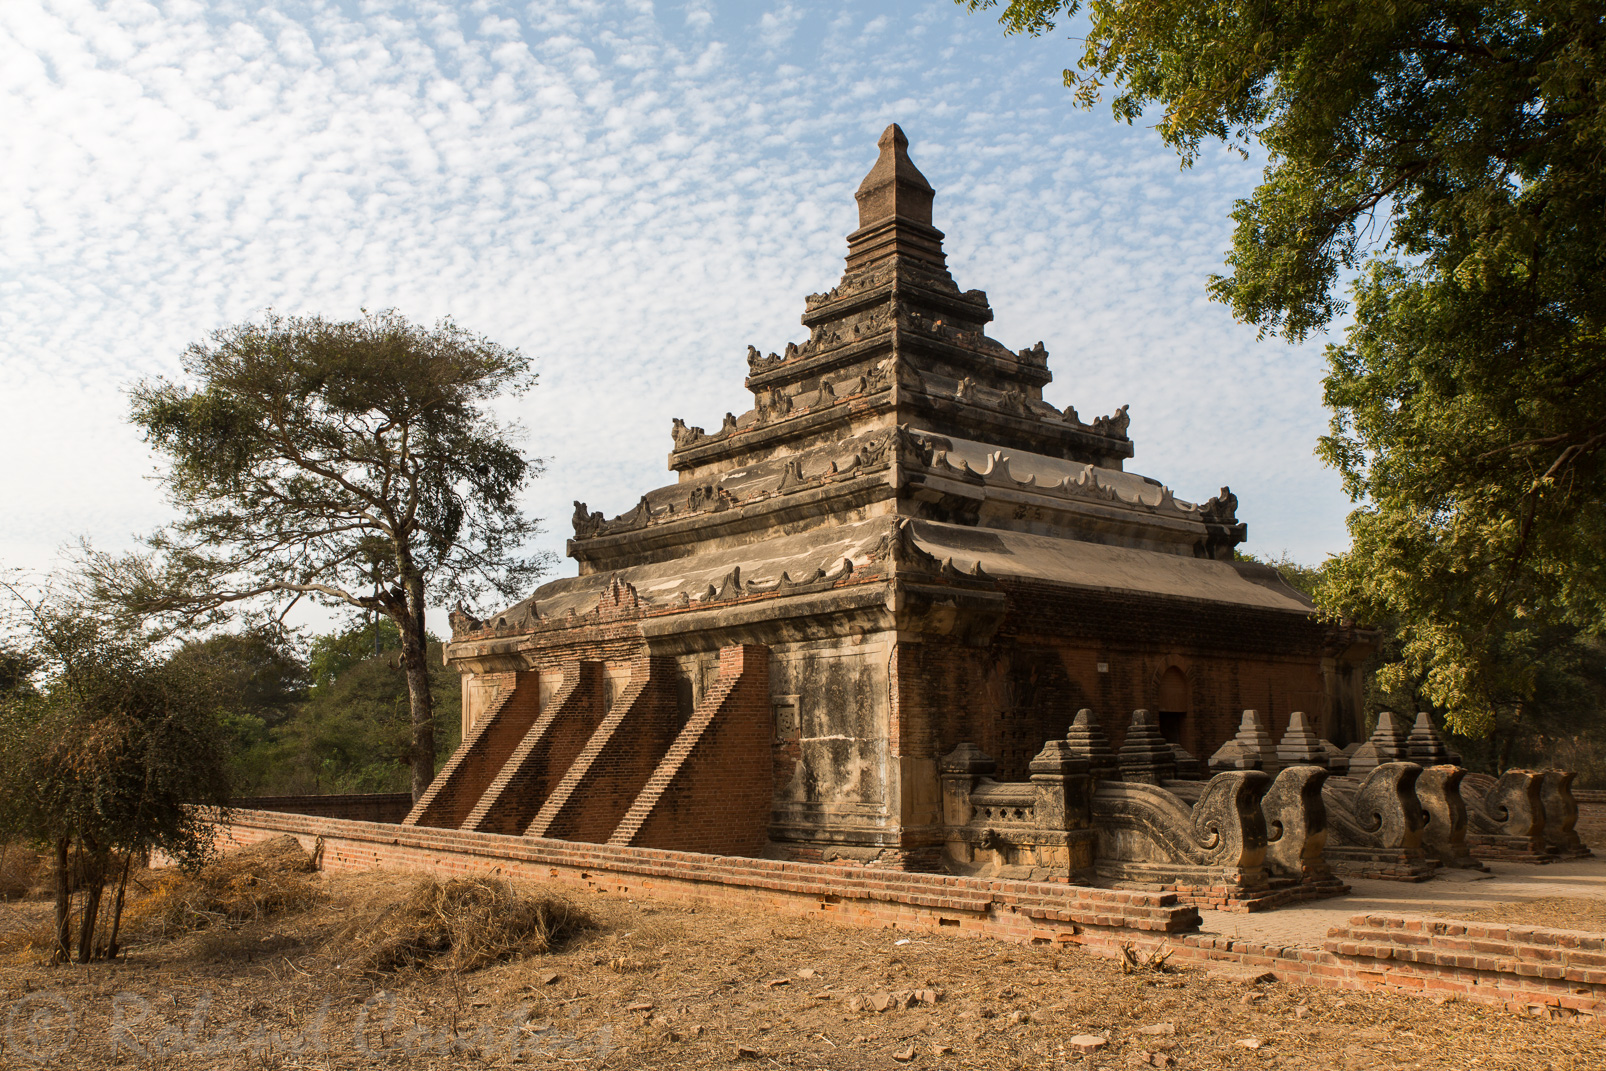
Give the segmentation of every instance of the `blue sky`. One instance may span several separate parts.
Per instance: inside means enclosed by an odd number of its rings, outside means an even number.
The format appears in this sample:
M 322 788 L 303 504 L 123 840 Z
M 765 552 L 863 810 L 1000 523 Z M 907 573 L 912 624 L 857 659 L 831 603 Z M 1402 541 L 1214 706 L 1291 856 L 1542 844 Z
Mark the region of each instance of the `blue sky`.
M 4 0 L 0 19 L 0 451 L 0 566 L 44 572 L 78 535 L 118 548 L 167 518 L 147 448 L 126 424 L 125 388 L 145 375 L 176 375 L 183 346 L 264 309 L 348 317 L 361 308 L 395 307 L 417 321 L 445 316 L 534 356 L 542 380 L 508 412 L 529 428 L 528 449 L 549 462 L 527 503 L 547 524 L 543 545 L 561 553 L 574 498 L 614 514 L 666 481 L 671 417 L 707 426 L 751 403 L 741 384 L 748 343 L 770 352 L 803 339 L 802 298 L 835 283 L 855 217 L 853 195 L 888 121 L 904 126 L 914 159 L 938 190 L 935 212 L 959 286 L 987 290 L 996 314 L 991 334 L 1014 349 L 1044 340 L 1055 377 L 1045 396 L 1091 415 L 1131 403 L 1134 468 L 1196 501 L 1230 483 L 1250 532 L 1249 550 L 1315 561 L 1346 546 L 1340 483 L 1311 453 L 1327 422 L 1320 404 L 1321 339 L 1299 347 L 1257 338 L 1204 292 L 1230 241 L 1229 209 L 1256 184 L 1259 165 L 1216 150 L 1186 171 L 1150 130 L 1075 108 L 1059 77 L 1076 52 L 1072 26 L 1042 39 L 1006 38 L 989 16 L 971 16 L 947 0 L 765 2 L 252 2 Z

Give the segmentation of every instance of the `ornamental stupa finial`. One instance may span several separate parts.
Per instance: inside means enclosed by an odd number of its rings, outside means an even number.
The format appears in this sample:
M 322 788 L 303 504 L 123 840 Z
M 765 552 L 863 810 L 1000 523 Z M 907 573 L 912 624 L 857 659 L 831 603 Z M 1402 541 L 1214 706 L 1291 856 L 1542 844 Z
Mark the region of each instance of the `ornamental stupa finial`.
M 941 247 L 942 233 L 932 226 L 933 188 L 908 155 L 908 138 L 896 123 L 889 125 L 878 140 L 879 156 L 855 194 L 859 208 L 859 227 L 849 238 L 848 270 L 857 270 L 892 256 L 913 258 L 943 270 L 945 259 Z

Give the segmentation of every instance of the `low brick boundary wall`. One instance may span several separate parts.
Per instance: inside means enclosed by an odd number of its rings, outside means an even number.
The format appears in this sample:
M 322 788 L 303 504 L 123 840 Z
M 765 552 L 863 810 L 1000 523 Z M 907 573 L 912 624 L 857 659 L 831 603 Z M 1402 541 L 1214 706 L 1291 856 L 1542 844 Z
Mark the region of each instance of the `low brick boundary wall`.
M 710 907 L 729 906 L 799 915 L 826 915 L 853 924 L 975 933 L 1024 941 L 1071 941 L 1082 931 L 1174 933 L 1197 929 L 1198 909 L 1179 902 L 1175 894 L 1088 888 L 1062 884 L 1008 881 L 639 848 L 354 821 L 275 812 L 237 810 L 219 838 L 242 846 L 290 832 L 310 848 L 321 837 L 324 869 L 353 871 L 381 867 L 423 870 L 440 874 L 497 874 L 529 880 L 576 885 L 628 896 L 646 896 Z
M 1170 962 L 1240 969 L 1248 976 L 1269 973 L 1278 979 L 1345 989 L 1389 989 L 1498 1005 L 1520 1014 L 1561 1020 L 1606 1018 L 1606 934 L 1458 921 L 1417 916 L 1370 913 L 1352 916 L 1346 925 L 1331 928 L 1321 948 L 1277 946 L 1207 934 L 1184 935 L 1161 945 L 1171 952 Z M 1140 940 L 1134 943 L 1152 950 L 1158 943 Z
M 820 918 L 846 925 L 946 932 L 1040 944 L 1078 944 L 1097 954 L 1120 955 L 1123 944 L 1147 951 L 1165 949 L 1174 964 L 1225 968 L 1340 989 L 1392 989 L 1501 1005 L 1523 1014 L 1559 1018 L 1606 1018 L 1606 935 L 1383 914 L 1360 914 L 1330 931 L 1322 948 L 1273 945 L 1197 932 L 1199 913 L 1172 894 L 877 870 L 871 868 L 731 857 L 347 820 L 269 811 L 236 810 L 219 841 L 243 845 L 290 833 L 310 848 L 321 838 L 325 870 L 356 871 L 382 867 L 450 874 L 488 874 L 578 886 L 627 897 L 650 897 L 715 909 L 729 907 Z
M 1578 806 L 1578 818 L 1574 829 L 1587 847 L 1606 852 L 1606 790 L 1574 789 L 1572 793 Z
M 233 800 L 230 805 L 241 809 L 280 812 L 381 823 L 399 823 L 411 810 L 413 803 L 410 793 L 319 794 L 244 797 Z

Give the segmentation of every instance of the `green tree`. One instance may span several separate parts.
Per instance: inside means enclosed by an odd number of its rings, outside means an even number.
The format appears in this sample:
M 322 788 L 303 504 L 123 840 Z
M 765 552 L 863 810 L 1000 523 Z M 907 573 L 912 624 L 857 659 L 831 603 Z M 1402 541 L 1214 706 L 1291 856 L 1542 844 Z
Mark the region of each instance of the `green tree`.
M 308 667 L 289 635 L 278 629 L 261 628 L 239 633 L 224 633 L 184 642 L 171 656 L 175 662 L 211 679 L 216 683 L 218 706 L 217 717 L 225 733 L 231 760 L 231 781 L 237 794 L 253 793 L 276 775 L 264 746 L 275 729 L 291 720 L 308 694 Z
M 390 619 L 378 619 L 370 623 L 314 637 L 310 643 L 307 670 L 313 689 L 325 689 L 350 668 L 385 653 L 400 650 L 400 634 Z
M 387 311 L 346 322 L 279 316 L 228 328 L 187 350 L 182 361 L 190 382 L 146 381 L 132 391 L 133 420 L 170 465 L 162 479 L 182 519 L 149 538 L 147 553 L 117 557 L 86 549 L 82 560 L 96 599 L 177 625 L 194 626 L 218 620 L 233 608 L 269 604 L 276 620 L 301 598 L 384 615 L 396 624 L 409 695 L 411 789 L 419 796 L 434 776 L 436 744 L 425 622 L 426 600 L 472 600 L 489 588 L 510 601 L 543 572 L 549 556 L 524 554 L 523 544 L 539 529 L 521 514 L 516 497 L 541 466 L 513 445 L 518 428 L 498 421 L 488 409 L 493 399 L 522 393 L 535 382 L 527 357 L 445 322 L 423 328 Z
M 33 691 L 33 677 L 39 667 L 27 651 L 15 648 L 7 643 L 0 642 L 0 699 L 28 694 Z
M 272 790 L 292 793 L 313 792 L 392 792 L 406 789 L 409 748 L 407 682 L 395 652 L 355 660 L 335 676 L 315 686 L 290 720 L 272 732 L 270 748 L 274 757 Z M 432 702 L 444 725 L 436 738 L 437 760 L 444 759 L 460 739 L 460 677 L 454 672 L 439 672 L 431 675 Z M 428 647 L 432 658 L 440 660 L 441 644 L 432 638 Z
M 29 651 L 11 637 L 0 637 L 0 756 L 19 755 L 21 742 L 18 735 L 24 723 L 12 713 L 20 703 L 36 694 L 34 678 L 40 667 Z M 7 790 L 4 771 L 0 771 L 0 868 L 3 864 L 12 845 L 27 836 L 27 799 L 20 794 Z
M 1273 555 L 1260 556 L 1234 551 L 1235 559 L 1269 566 L 1277 570 L 1285 583 L 1307 597 L 1313 599 L 1325 575 L 1327 564 L 1308 566 L 1297 561 L 1286 551 Z
M 132 858 L 157 848 L 181 860 L 199 859 L 212 845 L 212 817 L 230 801 L 225 738 L 217 719 L 221 681 L 192 661 L 160 657 L 147 636 L 129 632 L 60 598 L 29 599 L 8 585 L 10 624 L 42 680 L 36 690 L 16 691 L 0 700 L 0 797 L 8 833 L 49 848 L 54 856 L 57 959 L 68 960 L 73 944 L 72 903 L 74 875 L 83 884 L 76 953 L 80 962 L 115 956 L 124 891 Z M 109 924 L 102 923 L 100 902 L 120 856 L 122 864 Z
M 257 794 L 402 791 L 408 789 L 410 744 L 409 699 L 406 676 L 400 662 L 397 629 L 383 617 L 374 624 L 359 624 L 341 631 L 313 636 L 307 645 L 308 663 L 303 675 L 312 683 L 282 718 L 251 737 L 238 736 L 233 761 L 241 791 Z M 461 679 L 455 672 L 431 673 L 432 707 L 443 728 L 435 736 L 437 764 L 450 754 L 460 739 Z M 428 656 L 435 665 L 441 661 L 442 645 L 433 635 L 428 637 Z
M 1396 624 L 1401 649 L 1390 688 L 1410 683 L 1460 731 L 1480 736 L 1536 694 L 1534 654 L 1559 632 L 1606 633 L 1606 336 L 1606 76 L 1606 11 L 1597 0 L 1447 0 L 1380 4 L 1338 0 L 1091 0 L 1080 58 L 1064 77 L 1086 106 L 1109 87 L 1117 119 L 1154 118 L 1158 134 L 1190 163 L 1209 141 L 1265 150 L 1262 184 L 1237 205 L 1227 273 L 1210 280 L 1212 294 L 1262 331 L 1301 340 L 1345 310 L 1339 284 L 1352 278 L 1354 320 L 1343 342 L 1329 346 L 1325 398 L 1334 415 L 1318 453 L 1339 470 L 1358 508 L 1350 515 L 1351 550 L 1329 565 L 1316 598 L 1329 615 Z M 1012 0 L 1000 13 L 1007 31 L 1040 35 L 1085 7 L 1079 0 Z M 994 0 L 958 0 L 973 9 L 998 7 Z

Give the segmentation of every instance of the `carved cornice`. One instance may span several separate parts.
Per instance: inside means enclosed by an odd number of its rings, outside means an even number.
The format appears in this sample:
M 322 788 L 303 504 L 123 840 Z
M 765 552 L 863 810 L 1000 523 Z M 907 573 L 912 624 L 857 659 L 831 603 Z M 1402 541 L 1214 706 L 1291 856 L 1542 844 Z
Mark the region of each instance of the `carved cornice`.
M 1089 503 L 1202 525 L 1201 544 L 1241 540 L 1244 526 L 1220 523 L 1228 508 L 1220 496 L 1198 506 L 1176 498 L 1169 488 L 1146 482 L 1134 491 L 1130 480 L 1109 482 L 1099 467 L 1089 464 L 1056 481 L 1040 481 L 1035 473 L 1018 479 L 1011 471 L 1011 453 L 1001 449 L 991 452 L 984 467 L 974 468 L 967 460 L 950 455 L 953 441 L 900 425 L 848 444 L 833 456 L 799 456 L 788 459 L 778 476 L 745 495 L 711 481 L 686 483 L 665 493 L 655 493 L 657 505 L 644 495 L 633 509 L 609 520 L 577 501 L 573 521 L 575 536 L 570 553 L 585 559 L 587 542 L 614 539 L 659 526 L 688 522 L 884 472 L 896 461 L 901 467 L 900 485 L 927 485 L 932 478 L 1030 496 L 1042 505 Z
M 727 509 L 677 513 L 640 529 L 599 535 L 585 541 L 569 540 L 567 553 L 581 562 L 593 565 L 598 572 L 659 560 L 667 550 L 798 524 L 857 509 L 895 496 L 896 491 L 884 470 L 852 473 L 781 494 L 755 495 Z
M 475 619 L 459 608 L 450 615 L 453 642 L 504 638 L 530 634 L 537 631 L 638 620 L 644 615 L 648 604 L 631 584 L 613 578 L 603 590 L 596 605 L 584 614 L 571 610 L 554 618 L 545 617 L 533 604 L 525 603 L 487 621 Z
M 985 468 L 975 469 L 963 458 L 950 458 L 951 440 L 933 436 L 928 439 L 933 448 L 929 472 L 989 487 L 1030 492 L 1044 496 L 1111 504 L 1192 521 L 1203 521 L 1201 507 L 1177 499 L 1169 488 L 1162 485 L 1147 484 L 1135 494 L 1125 493 L 1119 484 L 1105 482 L 1096 466 L 1084 465 L 1081 470 L 1056 481 L 1039 482 L 1033 473 L 1020 480 L 1010 472 L 1010 453 L 1000 449 L 989 454 Z
M 805 472 L 803 457 L 790 459 L 783 468 L 778 485 L 740 496 L 711 482 L 680 485 L 673 501 L 663 502 L 655 508 L 644 495 L 633 509 L 611 520 L 587 510 L 585 503 L 576 502 L 573 522 L 576 542 L 632 533 L 653 525 L 679 521 L 690 516 L 713 514 L 814 488 L 855 479 L 870 473 L 885 471 L 897 458 L 913 463 L 928 464 L 932 452 L 924 440 L 911 434 L 906 428 L 896 427 L 884 430 L 858 442 L 817 467 Z

